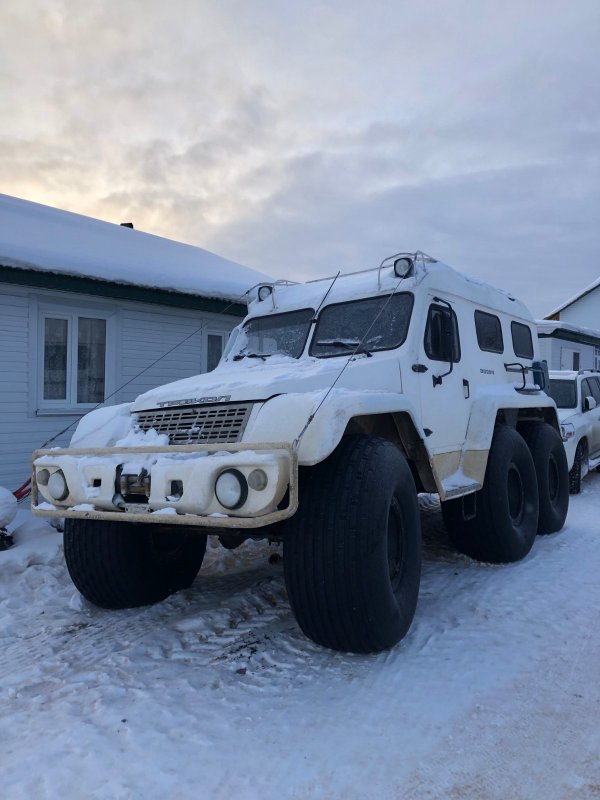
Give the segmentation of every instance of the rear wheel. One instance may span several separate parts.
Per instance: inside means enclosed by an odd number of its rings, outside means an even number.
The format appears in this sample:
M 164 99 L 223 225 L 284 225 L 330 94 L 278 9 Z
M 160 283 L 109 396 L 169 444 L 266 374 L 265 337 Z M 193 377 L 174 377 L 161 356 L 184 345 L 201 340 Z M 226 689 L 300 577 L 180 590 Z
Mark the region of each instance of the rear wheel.
M 532 455 L 536 473 L 538 487 L 539 509 L 538 534 L 549 534 L 560 530 L 563 526 L 568 512 L 569 496 L 569 477 L 565 449 L 559 434 L 552 426 L 546 423 L 533 423 L 523 430 L 523 435 Z
M 68 571 L 76 587 L 87 600 L 101 607 L 114 609 L 147 605 L 160 601 L 175 592 L 191 585 L 200 569 L 206 548 L 206 535 L 184 530 L 178 526 L 113 522 L 81 519 L 67 519 L 65 524 L 64 549 Z
M 397 446 L 381 437 L 348 436 L 325 462 L 302 471 L 299 509 L 287 524 L 284 539 L 284 566 L 286 585 L 293 612 L 303 632 L 316 643 L 338 650 L 361 653 L 376 652 L 392 647 L 408 632 L 414 615 L 419 591 L 421 560 L 420 519 L 414 479 L 405 458 Z
M 518 432 L 505 426 L 499 426 L 495 431 L 489 454 L 483 488 L 472 497 L 460 498 L 442 503 L 442 513 L 451 541 L 459 551 L 477 560 L 494 563 L 508 563 L 522 559 L 531 549 L 537 532 L 539 507 L 537 480 L 532 457 L 525 442 Z

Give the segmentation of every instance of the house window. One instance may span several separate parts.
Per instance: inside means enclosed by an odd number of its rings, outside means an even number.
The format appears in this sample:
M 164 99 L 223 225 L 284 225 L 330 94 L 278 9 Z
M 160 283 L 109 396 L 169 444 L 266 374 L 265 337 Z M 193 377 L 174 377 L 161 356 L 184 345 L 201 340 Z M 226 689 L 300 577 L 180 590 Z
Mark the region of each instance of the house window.
M 41 322 L 41 341 L 42 373 L 40 405 L 45 408 L 93 405 L 104 401 L 106 386 L 106 364 L 107 322 L 106 318 L 68 313 L 43 312 Z
M 207 335 L 207 361 L 206 370 L 211 371 L 215 369 L 221 358 L 227 336 L 225 333 L 219 333 L 209 332 Z
M 596 370 L 600 370 L 600 346 L 595 346 L 594 351 L 594 362 L 595 368 Z

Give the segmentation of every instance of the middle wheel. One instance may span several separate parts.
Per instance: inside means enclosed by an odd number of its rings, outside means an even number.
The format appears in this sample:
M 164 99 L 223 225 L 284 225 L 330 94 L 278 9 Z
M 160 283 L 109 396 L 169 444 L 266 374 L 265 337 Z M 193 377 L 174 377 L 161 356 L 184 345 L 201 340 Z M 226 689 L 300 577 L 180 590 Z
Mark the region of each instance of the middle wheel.
M 415 613 L 420 582 L 421 556 L 420 516 L 414 479 L 404 456 L 396 445 L 383 438 L 367 436 L 349 436 L 344 438 L 332 455 L 319 465 L 300 471 L 300 508 L 287 524 L 284 539 L 284 568 L 286 585 L 293 612 L 304 633 L 316 643 L 338 650 L 361 653 L 376 652 L 392 647 L 407 633 Z
M 452 542 L 459 551 L 477 560 L 494 563 L 508 563 L 522 559 L 531 549 L 537 533 L 539 508 L 538 486 L 533 459 L 525 441 L 516 430 L 501 425 L 496 428 L 489 453 L 483 488 L 476 494 L 473 514 L 465 515 L 465 498 L 452 499 L 441 504 L 445 524 Z

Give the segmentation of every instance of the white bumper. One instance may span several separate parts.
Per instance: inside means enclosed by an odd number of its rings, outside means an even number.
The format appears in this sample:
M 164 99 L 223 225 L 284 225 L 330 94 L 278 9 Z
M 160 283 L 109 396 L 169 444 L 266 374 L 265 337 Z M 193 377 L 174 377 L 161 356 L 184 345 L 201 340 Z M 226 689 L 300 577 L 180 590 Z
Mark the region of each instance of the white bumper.
M 297 455 L 288 443 L 255 443 L 249 444 L 234 444 L 143 447 L 75 448 L 37 451 L 34 455 L 32 513 L 42 516 L 50 516 L 161 523 L 214 527 L 261 527 L 291 516 L 297 508 Z M 220 504 L 215 493 L 215 483 L 221 472 L 232 469 L 238 471 L 246 481 L 254 470 L 261 470 L 266 476 L 266 485 L 258 490 L 247 485 L 247 497 L 239 508 L 229 509 Z M 138 497 L 141 502 L 128 502 L 118 491 L 120 474 L 133 476 L 145 474 L 149 493 Z M 61 470 L 69 491 L 62 500 L 53 499 L 48 486 L 48 477 Z M 289 500 L 285 509 L 278 508 L 289 488 Z M 174 496 L 172 487 L 177 487 L 179 491 Z

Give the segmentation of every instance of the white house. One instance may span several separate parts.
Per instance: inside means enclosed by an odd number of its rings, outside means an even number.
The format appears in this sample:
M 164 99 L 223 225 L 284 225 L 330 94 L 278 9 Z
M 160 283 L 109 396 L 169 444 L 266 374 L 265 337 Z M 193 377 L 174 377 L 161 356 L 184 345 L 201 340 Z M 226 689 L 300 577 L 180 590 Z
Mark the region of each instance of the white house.
M 203 249 L 0 194 L 0 484 L 14 490 L 29 476 L 31 452 L 103 400 L 110 403 L 125 402 L 154 386 L 214 368 L 230 331 L 246 312 L 246 291 L 267 277 Z M 54 447 L 68 442 L 72 429 L 53 442 Z
M 561 370 L 600 369 L 600 330 L 594 330 L 559 321 L 545 320 L 536 321 L 540 346 L 541 358 L 546 360 L 550 370 Z
M 550 369 L 575 370 L 593 368 L 600 370 L 600 277 L 593 283 L 550 313 L 544 320 L 538 322 L 538 333 L 540 340 L 542 355 L 548 362 Z

